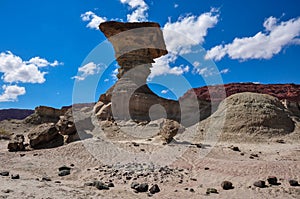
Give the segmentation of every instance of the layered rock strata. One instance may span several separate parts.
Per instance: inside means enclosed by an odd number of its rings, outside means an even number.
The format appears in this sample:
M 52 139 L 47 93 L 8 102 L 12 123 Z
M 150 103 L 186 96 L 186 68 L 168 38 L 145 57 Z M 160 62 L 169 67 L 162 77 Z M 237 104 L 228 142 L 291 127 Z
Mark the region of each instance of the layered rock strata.
M 176 101 L 164 99 L 158 96 L 150 90 L 146 83 L 154 59 L 167 54 L 167 52 L 162 33 L 159 24 L 150 22 L 136 23 L 124 23 L 111 21 L 100 24 L 99 28 L 113 45 L 115 52 L 115 56 L 119 66 L 118 73 L 118 82 L 104 94 L 100 96 L 99 100 L 105 108 L 99 107 L 97 114 L 99 119 L 104 120 L 102 119 L 112 118 L 116 120 L 126 120 L 130 119 L 139 120 L 150 120 L 165 117 L 176 120 L 180 120 L 180 112 L 179 103 Z

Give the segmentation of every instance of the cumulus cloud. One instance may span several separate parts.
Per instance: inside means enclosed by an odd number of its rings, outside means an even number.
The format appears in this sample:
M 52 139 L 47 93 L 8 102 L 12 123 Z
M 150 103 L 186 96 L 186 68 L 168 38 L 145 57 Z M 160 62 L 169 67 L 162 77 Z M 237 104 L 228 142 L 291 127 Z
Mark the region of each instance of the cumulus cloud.
M 147 21 L 148 14 L 147 12 L 149 8 L 145 1 L 141 0 L 120 0 L 121 3 L 129 5 L 130 9 L 133 10 L 131 14 L 127 14 L 127 21 L 130 22 L 134 22 Z
M 228 55 L 232 59 L 236 59 L 244 61 L 251 59 L 270 59 L 275 55 L 281 52 L 283 48 L 289 45 L 300 45 L 299 39 L 300 33 L 300 17 L 291 19 L 287 21 L 279 23 L 279 20 L 272 16 L 264 21 L 263 25 L 265 29 L 263 32 L 259 32 L 251 37 L 235 38 L 232 43 L 224 45 L 219 45 L 214 47 L 207 52 L 206 59 L 212 58 L 217 61 L 221 60 L 224 56 Z
M 20 82 L 25 83 L 44 83 L 45 81 L 44 75 L 48 72 L 43 72 L 39 69 L 42 67 L 49 66 L 55 66 L 63 64 L 64 63 L 59 63 L 58 61 L 50 62 L 45 59 L 40 58 L 38 57 L 32 58 L 28 61 L 23 61 L 20 57 L 15 55 L 11 52 L 9 51 L 0 53 L 0 73 L 4 74 L 0 77 L 2 78 L 4 82 L 11 83 L 16 83 Z
M 151 72 L 149 76 L 149 80 L 150 80 L 156 76 L 165 75 L 181 75 L 184 73 L 189 72 L 189 66 L 180 65 L 180 66 L 171 67 L 170 64 L 173 63 L 174 63 L 174 58 L 178 58 L 177 57 L 171 54 L 170 54 L 157 59 L 155 61 L 152 68 L 151 67 Z
M 167 55 L 156 59 L 151 70 L 150 79 L 156 76 L 169 74 L 180 75 L 186 72 L 189 72 L 189 67 L 184 65 L 172 67 L 171 68 L 170 64 L 175 63 L 179 55 L 183 55 L 191 52 L 192 47 L 197 45 L 201 45 L 204 41 L 204 39 L 207 34 L 209 28 L 213 28 L 218 22 L 218 14 L 216 14 L 214 10 L 210 11 L 211 12 L 204 13 L 198 16 L 190 15 L 191 16 L 180 17 L 177 21 L 173 22 L 170 21 L 165 24 L 163 28 L 163 32 L 167 49 L 170 53 Z M 192 64 L 200 65 L 200 62 Z M 193 67 L 198 67 L 197 65 Z
M 98 16 L 93 12 L 92 11 L 88 11 L 83 14 L 81 14 L 81 19 L 84 21 L 88 22 L 87 26 L 86 27 L 93 29 L 98 29 L 99 24 L 108 20 L 107 19 L 106 17 L 102 17 Z
M 80 81 L 84 80 L 89 76 L 94 75 L 100 72 L 100 67 L 99 63 L 98 65 L 93 62 L 89 62 L 89 63 L 83 66 L 78 68 L 78 75 L 73 77 L 72 78 L 72 79 L 76 79 Z
M 32 64 L 33 64 L 37 66 L 38 67 L 43 67 L 50 66 L 55 67 L 61 65 L 63 65 L 63 63 L 61 63 L 56 60 L 53 62 L 52 63 L 47 61 L 46 59 L 38 57 L 33 57 L 35 58 L 31 58 L 28 62 L 25 63 Z
M 17 101 L 18 97 L 18 96 L 23 95 L 27 92 L 26 91 L 24 87 L 20 87 L 16 85 L 3 85 L 2 88 L 4 91 L 0 96 L 0 102 L 6 102 Z
M 230 72 L 231 71 L 227 68 L 220 71 L 221 74 L 226 74 Z
M 168 50 L 176 54 L 181 54 L 179 55 L 186 54 L 191 52 L 191 47 L 196 45 L 203 44 L 204 39 L 208 32 L 208 29 L 213 28 L 217 24 L 218 20 L 218 16 L 212 11 L 210 12 L 204 13 L 198 16 L 191 15 L 191 16 L 180 17 L 177 21 L 173 22 L 170 21 L 165 24 L 163 28 L 163 32 L 166 44 Z M 174 31 L 183 35 L 178 38 L 178 34 L 174 34 Z

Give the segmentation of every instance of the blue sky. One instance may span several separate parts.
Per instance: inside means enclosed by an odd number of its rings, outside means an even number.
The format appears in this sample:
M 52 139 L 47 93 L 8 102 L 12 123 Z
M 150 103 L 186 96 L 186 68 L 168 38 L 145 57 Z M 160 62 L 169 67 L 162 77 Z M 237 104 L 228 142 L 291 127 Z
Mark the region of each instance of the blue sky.
M 179 98 L 188 88 L 203 86 L 207 84 L 238 82 L 283 83 L 300 83 L 299 67 L 300 43 L 300 4 L 299 0 L 274 1 L 270 0 L 266 1 L 256 0 L 248 1 L 226 0 L 163 0 L 159 1 L 139 0 L 61 0 L 0 0 L 0 78 L 0 108 L 33 108 L 39 105 L 58 107 L 72 104 L 74 93 L 81 96 L 76 102 L 94 101 L 115 82 L 115 62 L 104 67 L 100 60 L 106 55 L 102 50 L 101 44 L 106 38 L 97 28 L 98 23 L 109 20 L 126 21 L 156 21 L 162 26 L 168 50 L 172 53 L 156 61 L 149 82 L 156 93 L 167 98 Z M 194 60 L 184 59 L 197 48 L 207 50 L 201 53 L 204 59 Z M 174 33 L 183 35 L 182 39 L 171 40 Z M 89 80 L 95 84 L 92 90 L 88 89 Z M 108 45 L 107 52 L 113 49 Z M 187 42 L 184 37 L 188 38 L 192 42 Z

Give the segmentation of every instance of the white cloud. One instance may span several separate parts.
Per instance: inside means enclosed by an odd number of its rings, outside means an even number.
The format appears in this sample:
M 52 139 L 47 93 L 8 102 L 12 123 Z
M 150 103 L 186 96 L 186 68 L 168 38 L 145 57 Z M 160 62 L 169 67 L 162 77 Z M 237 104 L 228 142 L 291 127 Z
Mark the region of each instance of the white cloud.
M 208 12 L 202 14 L 198 16 L 190 15 L 192 16 L 181 17 L 175 22 L 168 21 L 164 26 L 163 32 L 167 48 L 170 51 L 177 54 L 185 54 L 191 52 L 191 47 L 197 45 L 204 43 L 204 38 L 207 34 L 209 28 L 213 28 L 217 24 L 218 20 L 218 15 L 216 15 L 212 12 Z M 182 34 L 182 36 L 178 36 L 178 33 Z M 176 30 L 177 34 L 174 34 Z
M 166 90 L 162 90 L 161 93 L 162 94 L 166 94 L 170 91 L 167 89 Z
M 180 6 L 178 4 L 174 4 L 174 8 L 176 8 Z
M 33 58 L 28 61 L 23 61 L 20 57 L 15 55 L 12 52 L 9 51 L 0 53 L 0 73 L 4 73 L 1 77 L 1 80 L 2 78 L 4 82 L 12 83 L 16 83 L 20 82 L 25 83 L 44 83 L 45 81 L 44 75 L 48 73 L 47 72 L 43 72 L 38 68 L 43 67 L 44 67 L 48 65 L 50 66 L 54 66 L 62 64 L 57 61 L 52 62 L 52 63 L 38 57 Z
M 155 64 L 154 62 L 152 69 L 151 67 L 151 72 L 149 76 L 149 80 L 150 80 L 156 76 L 165 75 L 169 74 L 172 75 L 181 75 L 184 73 L 189 72 L 189 66 L 180 65 L 180 66 L 171 67 L 169 63 L 173 63 L 174 58 L 178 58 L 170 54 L 167 55 L 157 59 L 155 59 Z
M 244 61 L 250 59 L 268 59 L 272 58 L 276 54 L 280 53 L 283 48 L 289 45 L 299 45 L 300 27 L 300 17 L 291 19 L 288 21 L 278 23 L 278 19 L 277 19 L 272 16 L 265 20 L 263 25 L 266 31 L 262 32 L 259 32 L 255 35 L 251 37 L 235 38 L 232 43 L 224 45 L 219 45 L 214 47 L 207 52 L 206 59 L 210 58 L 217 61 L 222 59 L 226 54 L 232 59 L 238 59 Z
M 200 62 L 196 61 L 193 63 L 194 68 L 195 67 L 199 67 L 201 65 Z
M 133 11 L 132 13 L 127 15 L 127 21 L 130 22 L 134 22 L 147 21 L 148 14 L 147 12 L 149 8 L 145 1 L 141 0 L 121 0 L 119 1 L 123 4 L 128 4 L 129 6 Z
M 107 18 L 105 17 L 101 17 L 97 16 L 94 12 L 90 11 L 88 11 L 83 14 L 81 14 L 81 19 L 84 21 L 89 22 L 86 27 L 93 29 L 98 29 L 100 24 L 101 23 L 107 21 Z
M 172 67 L 171 68 L 170 64 L 175 63 L 179 55 L 187 54 L 191 52 L 192 47 L 204 43 L 204 38 L 207 34 L 208 29 L 214 27 L 218 21 L 218 15 L 214 14 L 213 10 L 210 12 L 204 13 L 198 16 L 193 16 L 180 17 L 177 21 L 173 22 L 170 21 L 165 24 L 163 28 L 163 32 L 167 49 L 170 53 L 167 55 L 156 59 L 150 74 L 149 79 L 151 79 L 156 76 L 169 74 L 180 75 L 184 73 L 189 71 L 189 67 L 184 65 Z M 200 65 L 200 63 L 194 63 L 192 64 Z
M 89 76 L 94 75 L 100 72 L 100 65 L 97 65 L 93 62 L 89 62 L 89 63 L 83 66 L 78 68 L 78 71 L 79 75 L 71 78 L 76 79 L 80 81 L 84 80 Z
M 220 71 L 221 74 L 226 74 L 230 72 L 231 71 L 227 68 Z
M 33 57 L 35 58 L 31 58 L 28 62 L 25 63 L 32 64 L 33 64 L 39 67 L 43 67 L 50 66 L 54 67 L 56 66 L 63 65 L 63 63 L 61 63 L 56 60 L 55 61 L 51 63 L 46 60 L 46 59 L 38 57 Z
M 105 81 L 103 82 L 109 82 L 109 79 L 107 78 L 103 80 Z
M 24 87 L 20 87 L 16 85 L 12 85 L 6 86 L 8 85 L 3 85 L 2 88 L 4 91 L 0 96 L 0 102 L 4 102 L 17 101 L 18 97 L 18 96 L 23 95 L 27 92 L 26 91 Z

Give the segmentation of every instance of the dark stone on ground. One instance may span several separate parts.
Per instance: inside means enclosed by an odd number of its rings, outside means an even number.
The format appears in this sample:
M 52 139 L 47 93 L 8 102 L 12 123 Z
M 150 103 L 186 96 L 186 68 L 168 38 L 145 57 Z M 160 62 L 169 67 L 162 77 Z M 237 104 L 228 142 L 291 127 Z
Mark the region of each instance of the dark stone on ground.
M 105 183 L 99 181 L 95 181 L 94 184 L 95 187 L 100 190 L 109 190 L 108 184 L 107 186 Z
M 268 183 L 272 185 L 278 185 L 280 184 L 276 181 L 278 181 L 277 177 L 273 176 L 269 176 L 267 179 Z
M 61 176 L 65 176 L 70 175 L 70 170 L 63 170 L 59 171 L 59 174 L 57 175 Z
M 20 179 L 20 178 L 19 174 L 12 174 L 11 177 L 11 179 Z
M 138 192 L 147 192 L 149 187 L 147 183 L 141 183 L 143 184 L 140 184 L 134 189 Z
M 64 166 L 59 167 L 58 170 L 60 171 L 67 170 L 71 170 L 71 168 L 64 165 Z
M 300 186 L 298 182 L 298 181 L 292 179 L 288 181 L 291 186 Z
M 265 182 L 265 181 L 260 180 L 255 182 L 254 181 L 253 185 L 260 188 L 265 188 L 266 187 Z
M 192 188 L 191 187 L 189 191 L 193 193 L 196 191 Z
M 24 142 L 25 138 L 24 140 L 24 135 L 20 134 L 16 134 L 18 135 L 13 136 L 11 140 L 9 142 L 7 147 L 9 151 L 9 152 L 24 151 L 25 149 Z
M 233 189 L 234 188 L 232 183 L 229 181 L 224 181 L 221 183 L 221 187 L 225 190 Z
M 218 193 L 217 189 L 213 188 L 207 188 L 206 194 L 208 194 L 213 193 L 218 194 Z
M 4 172 L 0 172 L 0 176 L 9 176 L 9 172 L 7 171 L 2 171 Z
M 160 192 L 160 189 L 158 185 L 156 184 L 154 184 L 149 190 L 150 193 L 153 194 Z
M 46 176 L 42 177 L 42 180 L 40 181 L 51 181 L 51 179 L 52 178 Z

